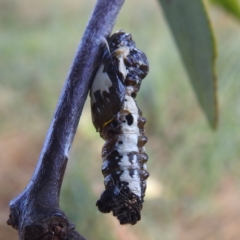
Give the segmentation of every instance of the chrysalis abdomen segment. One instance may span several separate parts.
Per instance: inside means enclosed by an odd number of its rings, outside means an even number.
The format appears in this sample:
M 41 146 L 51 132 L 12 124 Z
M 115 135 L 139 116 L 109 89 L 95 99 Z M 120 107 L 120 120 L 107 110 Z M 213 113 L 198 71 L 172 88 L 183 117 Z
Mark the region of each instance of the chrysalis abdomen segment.
M 103 163 L 102 168 L 102 172 L 104 176 L 104 182 L 106 190 L 102 193 L 101 197 L 97 202 L 98 210 L 104 213 L 112 212 L 119 220 L 121 224 L 134 224 L 141 219 L 141 210 L 146 188 L 146 180 L 149 175 L 146 169 L 146 164 L 148 157 L 145 151 L 145 145 L 148 139 L 144 134 L 144 125 L 146 121 L 136 103 L 135 98 L 140 88 L 142 80 L 147 74 L 149 69 L 147 59 L 144 53 L 136 48 L 135 44 L 130 34 L 120 31 L 111 36 L 108 41 L 110 53 L 107 56 L 106 49 L 103 59 L 103 67 L 98 72 L 92 85 L 91 92 L 93 122 L 96 128 L 105 142 L 102 152 Z M 101 96 L 97 97 L 99 92 Z
M 146 180 L 149 175 L 146 169 L 146 164 L 148 157 L 144 150 L 144 146 L 147 140 L 147 139 L 143 134 L 143 125 L 142 116 L 139 115 L 139 111 L 135 101 L 131 96 L 125 96 L 123 107 L 113 121 L 115 123 L 109 123 L 105 128 L 102 135 L 106 141 L 104 146 L 102 155 L 103 159 L 102 171 L 105 178 L 104 183 L 106 188 L 97 204 L 100 211 L 104 212 L 108 212 L 112 211 L 114 216 L 117 216 L 121 224 L 129 223 L 134 224 L 141 218 L 140 212 L 142 208 L 143 199 L 145 194 L 146 184 Z

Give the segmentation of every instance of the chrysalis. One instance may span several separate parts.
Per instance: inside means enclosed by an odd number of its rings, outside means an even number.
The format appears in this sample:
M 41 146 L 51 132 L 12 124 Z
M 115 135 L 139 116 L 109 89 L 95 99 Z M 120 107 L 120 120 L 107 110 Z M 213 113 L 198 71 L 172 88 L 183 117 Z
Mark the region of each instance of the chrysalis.
M 119 31 L 112 35 L 108 40 L 108 44 L 105 48 L 101 64 L 96 74 L 92 84 L 90 94 L 91 98 L 92 118 L 95 127 L 105 141 L 102 151 L 102 160 L 103 158 L 102 170 L 106 190 L 102 193 L 100 198 L 96 204 L 100 212 L 107 213 L 112 211 L 114 216 L 118 218 L 121 224 L 134 224 L 142 218 L 140 213 L 144 199 L 146 187 L 146 180 L 149 175 L 146 169 L 146 163 L 148 159 L 144 146 L 148 139 L 144 134 L 144 125 L 146 121 L 137 105 L 135 98 L 140 88 L 142 80 L 147 75 L 149 68 L 148 61 L 145 54 L 135 47 L 135 43 L 132 39 L 131 34 L 128 34 L 123 31 Z

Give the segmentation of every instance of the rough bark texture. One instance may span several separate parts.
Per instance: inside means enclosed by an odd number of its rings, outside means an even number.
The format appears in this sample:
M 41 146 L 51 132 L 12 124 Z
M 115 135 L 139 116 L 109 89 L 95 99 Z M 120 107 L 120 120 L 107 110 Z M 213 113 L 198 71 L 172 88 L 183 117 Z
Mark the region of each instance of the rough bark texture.
M 34 173 L 28 185 L 22 193 L 10 202 L 10 216 L 7 223 L 18 230 L 19 240 L 58 240 L 62 239 L 66 240 L 85 239 L 74 230 L 74 224 L 70 222 L 64 213 L 59 209 L 59 196 L 63 178 L 68 159 L 68 155 L 78 124 L 81 114 L 89 89 L 95 68 L 98 64 L 99 58 L 101 55 L 101 47 L 104 38 L 110 34 L 120 9 L 125 0 L 98 0 L 79 46 L 64 86 L 54 115 L 37 165 Z

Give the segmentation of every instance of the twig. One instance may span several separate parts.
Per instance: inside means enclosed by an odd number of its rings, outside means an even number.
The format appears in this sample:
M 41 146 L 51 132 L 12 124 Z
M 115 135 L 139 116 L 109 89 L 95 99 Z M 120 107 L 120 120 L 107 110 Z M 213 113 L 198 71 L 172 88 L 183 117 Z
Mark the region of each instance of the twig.
M 101 52 L 101 41 L 110 34 L 120 9 L 123 4 L 124 0 L 98 0 L 84 34 L 80 43 L 74 60 L 63 89 L 44 144 L 36 169 L 29 183 L 23 192 L 17 197 L 10 202 L 10 217 L 7 223 L 17 229 L 20 240 L 41 240 L 46 239 L 51 240 L 70 239 L 79 240 L 85 239 L 74 230 L 74 224 L 69 221 L 64 213 L 59 209 L 59 196 L 63 178 L 68 159 L 68 155 L 78 124 L 89 89 L 94 72 L 95 67 L 98 63 Z

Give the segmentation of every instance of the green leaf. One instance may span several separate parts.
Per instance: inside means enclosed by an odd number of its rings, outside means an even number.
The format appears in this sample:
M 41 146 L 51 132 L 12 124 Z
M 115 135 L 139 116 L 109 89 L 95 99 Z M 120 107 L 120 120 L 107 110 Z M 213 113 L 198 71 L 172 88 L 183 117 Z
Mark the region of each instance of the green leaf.
M 214 128 L 216 128 L 218 120 L 216 83 L 215 66 L 216 53 L 214 37 L 204 4 L 201 0 L 157 0 L 160 2 L 178 48 L 187 72 L 197 96 L 199 102 L 210 124 Z
M 215 3 L 219 5 L 232 14 L 240 20 L 240 1 L 238 0 L 211 0 L 212 3 Z

